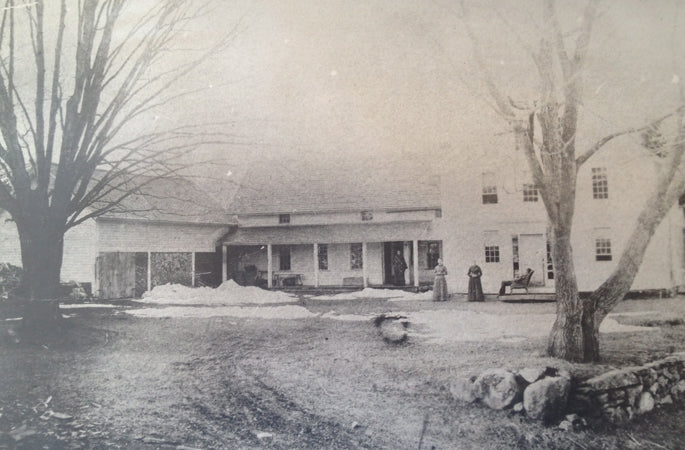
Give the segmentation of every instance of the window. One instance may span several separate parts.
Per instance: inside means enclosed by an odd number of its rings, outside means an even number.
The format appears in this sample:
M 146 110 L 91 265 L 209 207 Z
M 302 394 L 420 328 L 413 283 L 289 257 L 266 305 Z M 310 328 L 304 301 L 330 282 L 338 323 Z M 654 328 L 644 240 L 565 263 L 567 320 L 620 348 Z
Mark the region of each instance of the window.
M 592 168 L 592 183 L 593 199 L 608 199 L 608 184 L 607 173 L 606 168 Z
M 350 269 L 355 270 L 363 269 L 363 248 L 361 243 L 351 243 L 350 246 Z
M 362 211 L 361 214 L 361 220 L 364 221 L 368 221 L 373 220 L 373 212 L 371 211 Z
M 290 247 L 286 246 L 284 247 L 280 247 L 279 252 L 279 270 L 283 270 L 286 271 L 291 270 L 291 260 Z
M 553 262 L 551 246 L 549 239 L 546 243 L 546 257 L 547 267 L 546 265 L 547 273 L 547 279 L 552 280 L 554 279 L 554 273 Z
M 279 214 L 279 224 L 289 224 L 290 222 L 290 214 Z
M 520 268 L 519 263 L 519 240 L 518 235 L 512 235 L 512 246 L 513 274 L 514 278 L 518 277 Z
M 538 202 L 538 191 L 537 187 L 533 184 L 529 183 L 525 183 L 523 186 L 523 202 Z
M 596 261 L 611 261 L 612 259 L 611 247 L 611 243 L 610 239 L 606 238 L 597 238 L 595 241 Z
M 440 241 L 430 241 L 427 243 L 426 264 L 426 269 L 434 269 L 438 264 L 437 260 L 441 257 L 440 254 Z
M 483 173 L 482 180 L 482 204 L 494 204 L 498 203 L 497 189 L 495 181 L 495 174 L 491 172 L 486 172 L 488 173 Z
M 435 217 L 438 218 L 442 218 L 442 209 L 436 209 L 435 212 Z
M 496 263 L 500 262 L 500 257 L 499 246 L 485 246 L 485 262 L 488 263 Z
M 318 266 L 319 270 L 328 270 L 328 249 L 327 244 L 319 244 L 318 247 Z

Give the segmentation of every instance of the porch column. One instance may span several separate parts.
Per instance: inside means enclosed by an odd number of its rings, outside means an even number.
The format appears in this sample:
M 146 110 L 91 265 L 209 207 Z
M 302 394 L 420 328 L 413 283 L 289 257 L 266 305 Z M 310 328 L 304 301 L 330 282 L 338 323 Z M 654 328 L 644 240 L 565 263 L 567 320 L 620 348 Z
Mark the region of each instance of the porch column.
M 368 287 L 368 277 L 367 250 L 367 244 L 366 242 L 362 242 L 362 264 L 363 282 L 363 286 L 364 288 Z
M 222 283 L 226 281 L 227 281 L 227 274 L 228 246 L 226 245 L 222 245 L 222 278 L 221 276 Z
M 313 251 L 314 273 L 314 283 L 315 287 L 319 288 L 319 274 L 318 253 L 318 244 L 314 242 L 313 247 Z
M 271 244 L 267 244 L 267 287 L 272 289 L 273 285 L 273 274 L 272 251 L 272 246 Z
M 413 251 L 412 255 L 413 259 L 414 284 L 417 289 L 419 286 L 419 265 L 418 244 L 418 240 L 413 240 Z
M 196 255 L 194 251 L 191 254 L 191 287 L 195 287 L 195 263 Z
M 152 267 L 151 258 L 151 252 L 148 251 L 147 254 L 147 291 L 150 291 L 152 287 L 151 284 L 151 271 Z

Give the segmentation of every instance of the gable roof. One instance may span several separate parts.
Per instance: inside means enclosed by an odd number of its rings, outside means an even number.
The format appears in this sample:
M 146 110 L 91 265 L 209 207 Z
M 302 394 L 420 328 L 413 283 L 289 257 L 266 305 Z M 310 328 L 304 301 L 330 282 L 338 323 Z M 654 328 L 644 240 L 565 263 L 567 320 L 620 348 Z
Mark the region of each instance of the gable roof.
M 146 183 L 140 188 L 140 192 L 127 197 L 111 211 L 101 216 L 108 219 L 156 221 L 166 222 L 208 224 L 230 224 L 231 220 L 224 210 L 216 201 L 192 181 L 182 177 L 161 177 L 148 182 L 137 180 L 139 184 Z
M 249 169 L 228 210 L 232 214 L 261 214 L 377 210 L 403 210 L 440 208 L 439 177 L 430 171 L 413 164 L 364 159 L 356 161 L 329 161 L 303 158 L 268 161 L 256 164 Z

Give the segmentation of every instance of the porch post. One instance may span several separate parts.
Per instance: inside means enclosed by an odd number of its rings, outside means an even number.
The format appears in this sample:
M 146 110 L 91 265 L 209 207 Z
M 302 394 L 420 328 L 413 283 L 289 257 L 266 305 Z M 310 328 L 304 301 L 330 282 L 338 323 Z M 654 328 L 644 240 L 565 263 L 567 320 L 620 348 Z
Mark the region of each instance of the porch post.
M 152 266 L 151 261 L 151 253 L 149 250 L 147 253 L 147 291 L 150 291 L 152 287 L 151 284 L 151 270 Z
M 273 274 L 272 251 L 272 246 L 271 244 L 267 244 L 267 287 L 272 289 L 273 285 Z
M 222 278 L 221 276 L 222 283 L 226 281 L 227 279 L 227 268 L 228 250 L 228 246 L 226 245 L 222 245 Z
M 414 281 L 414 285 L 417 289 L 419 286 L 419 265 L 418 244 L 418 240 L 413 240 L 413 263 Z
M 319 288 L 319 274 L 318 253 L 318 243 L 314 243 L 313 246 L 313 251 L 314 273 L 314 283 L 315 287 Z
M 362 264 L 363 282 L 363 286 L 364 288 L 368 287 L 368 274 L 367 251 L 367 244 L 366 242 L 362 242 Z
M 191 254 L 191 287 L 195 287 L 195 263 L 196 255 L 194 251 Z

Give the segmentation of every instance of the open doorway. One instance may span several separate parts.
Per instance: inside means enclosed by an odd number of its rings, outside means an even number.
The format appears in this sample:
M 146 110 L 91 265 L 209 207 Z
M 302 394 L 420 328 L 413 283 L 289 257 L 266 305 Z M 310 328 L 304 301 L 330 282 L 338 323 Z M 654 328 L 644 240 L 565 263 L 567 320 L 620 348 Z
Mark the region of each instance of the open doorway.
M 411 259 L 411 248 L 405 249 L 405 243 L 402 241 L 395 241 L 391 242 L 383 242 L 383 259 L 384 275 L 383 284 L 399 286 L 404 286 L 405 282 L 406 270 L 398 272 L 396 267 L 393 264 L 394 255 L 399 254 L 405 262 L 405 264 L 409 267 Z

